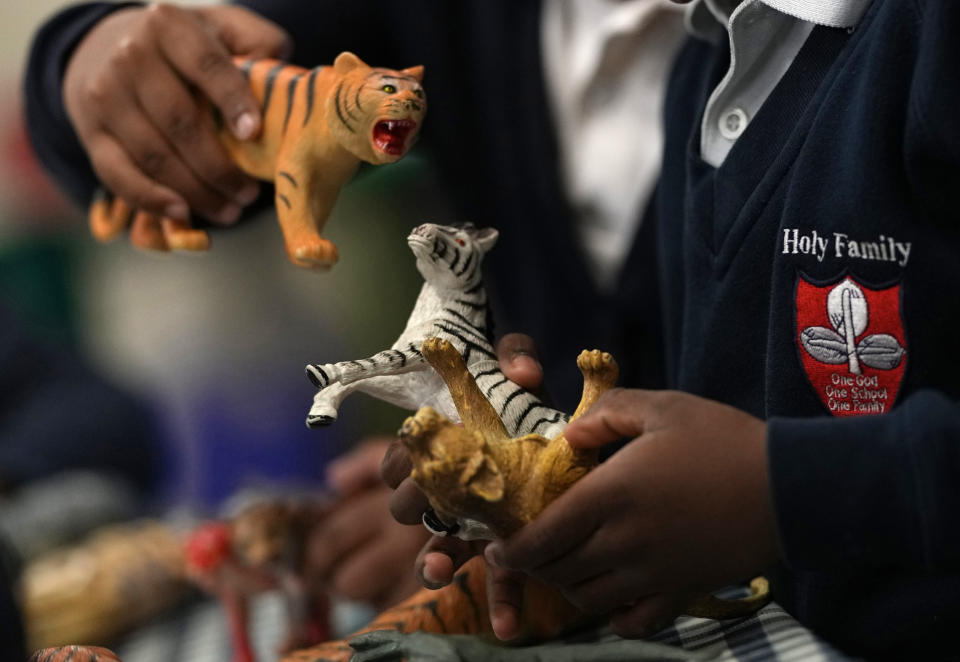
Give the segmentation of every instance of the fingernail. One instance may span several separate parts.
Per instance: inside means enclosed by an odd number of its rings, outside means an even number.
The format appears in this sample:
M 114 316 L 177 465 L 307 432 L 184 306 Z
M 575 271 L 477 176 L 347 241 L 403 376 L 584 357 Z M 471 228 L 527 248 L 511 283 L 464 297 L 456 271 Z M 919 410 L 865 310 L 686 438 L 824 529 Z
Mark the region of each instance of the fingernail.
M 164 216 L 178 220 L 189 220 L 189 209 L 187 205 L 183 203 L 171 203 L 164 208 Z
M 515 350 L 510 359 L 510 363 L 515 363 L 519 360 L 524 359 L 528 360 L 538 367 L 540 367 L 540 363 L 535 356 L 525 350 Z
M 509 628 L 510 624 L 506 618 L 501 615 L 495 615 L 491 617 L 491 626 L 496 637 L 502 641 L 508 641 L 513 638 L 513 634 Z
M 238 139 L 243 140 L 247 140 L 253 137 L 257 124 L 255 115 L 250 112 L 243 112 L 237 119 L 235 125 L 235 134 Z
M 242 206 L 248 205 L 258 198 L 260 191 L 260 184 L 256 182 L 250 182 L 243 187 L 237 194 L 235 199 L 238 204 Z
M 445 584 L 442 578 L 438 577 L 431 572 L 428 565 L 425 565 L 421 573 L 427 588 L 435 589 L 442 588 Z
M 242 210 L 240 206 L 231 203 L 224 206 L 216 215 L 215 220 L 222 225 L 229 225 L 233 224 L 238 220 Z

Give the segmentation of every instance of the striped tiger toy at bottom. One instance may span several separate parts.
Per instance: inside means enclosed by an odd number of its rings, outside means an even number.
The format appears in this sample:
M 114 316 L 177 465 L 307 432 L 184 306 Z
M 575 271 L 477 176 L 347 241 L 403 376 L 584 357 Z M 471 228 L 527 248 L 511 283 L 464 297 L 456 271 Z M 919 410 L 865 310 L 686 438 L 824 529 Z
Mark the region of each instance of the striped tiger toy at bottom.
M 336 246 L 319 235 L 342 187 L 352 176 L 362 160 L 375 165 L 397 162 L 414 143 L 426 111 L 426 99 L 422 86 L 423 66 L 399 70 L 371 67 L 351 52 L 342 52 L 332 65 L 309 70 L 272 60 L 235 59 L 237 66 L 245 73 L 262 108 L 263 127 L 259 137 L 243 142 L 235 138 L 212 108 L 211 112 L 218 121 L 220 141 L 236 164 L 249 175 L 275 184 L 275 205 L 288 256 L 297 266 L 327 270 L 338 258 Z M 182 220 L 158 217 L 135 209 L 126 201 L 102 191 L 95 196 L 88 213 L 92 235 L 104 242 L 114 238 L 130 225 L 130 242 L 140 249 L 161 251 L 204 251 L 210 247 L 209 234 Z

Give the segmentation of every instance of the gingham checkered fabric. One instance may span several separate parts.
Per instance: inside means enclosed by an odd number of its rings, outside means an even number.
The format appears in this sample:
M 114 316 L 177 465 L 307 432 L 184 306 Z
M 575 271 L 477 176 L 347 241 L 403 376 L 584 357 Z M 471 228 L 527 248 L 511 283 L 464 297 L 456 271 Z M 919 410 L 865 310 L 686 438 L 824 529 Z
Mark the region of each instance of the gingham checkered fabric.
M 770 604 L 750 618 L 730 621 L 719 621 L 681 616 L 673 625 L 650 638 L 654 642 L 680 648 L 695 654 L 696 659 L 723 662 L 847 662 L 851 660 L 806 629 L 776 604 Z M 204 602 L 192 605 L 182 611 L 134 632 L 114 648 L 123 662 L 229 662 L 230 650 L 222 611 L 216 603 Z M 251 609 L 251 634 L 260 662 L 277 662 L 275 646 L 282 637 L 284 612 L 280 596 L 267 594 L 255 599 Z M 597 643 L 621 641 L 604 629 L 589 633 L 580 633 L 575 639 L 576 643 Z M 338 620 L 350 630 L 370 615 L 351 613 L 352 606 L 340 606 Z M 649 650 L 643 651 L 642 642 L 638 642 L 636 655 L 622 658 L 624 662 L 649 660 Z M 549 649 L 530 647 L 531 659 L 549 659 Z
M 821 640 L 800 624 L 777 604 L 773 603 L 766 606 L 750 618 L 725 622 L 689 617 L 681 617 L 670 627 L 650 638 L 652 641 L 677 646 L 690 651 L 713 649 L 712 654 L 708 659 L 720 662 L 835 662 L 852 660 Z

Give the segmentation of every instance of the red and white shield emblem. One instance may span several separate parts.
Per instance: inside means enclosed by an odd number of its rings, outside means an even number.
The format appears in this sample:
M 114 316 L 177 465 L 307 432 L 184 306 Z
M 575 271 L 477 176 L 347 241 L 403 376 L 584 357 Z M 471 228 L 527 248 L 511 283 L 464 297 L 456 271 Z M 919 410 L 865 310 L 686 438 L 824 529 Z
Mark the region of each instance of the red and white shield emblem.
M 889 411 L 895 401 L 902 382 L 906 364 L 906 344 L 900 305 L 900 284 L 880 290 L 866 287 L 848 276 L 830 285 L 818 286 L 799 276 L 796 293 L 796 334 L 800 358 L 807 376 L 820 399 L 834 416 L 843 416 L 882 413 Z

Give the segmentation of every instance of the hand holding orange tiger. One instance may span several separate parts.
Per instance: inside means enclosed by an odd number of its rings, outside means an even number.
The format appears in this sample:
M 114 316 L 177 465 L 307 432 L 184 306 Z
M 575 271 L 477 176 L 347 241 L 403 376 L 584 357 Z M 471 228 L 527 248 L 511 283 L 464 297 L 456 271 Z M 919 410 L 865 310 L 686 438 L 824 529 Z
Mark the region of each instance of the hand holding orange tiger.
M 131 225 L 131 242 L 142 249 L 204 251 L 210 246 L 207 232 L 190 226 L 191 211 L 221 225 L 231 224 L 259 192 L 254 178 L 276 182 L 276 207 L 289 258 L 298 266 L 328 269 L 337 259 L 336 247 L 319 235 L 341 187 L 353 175 L 361 160 L 376 164 L 395 162 L 404 155 L 416 138 L 426 109 L 420 66 L 399 71 L 369 67 L 353 54 L 343 52 L 332 65 L 305 70 L 268 59 L 288 51 L 286 35 L 274 25 L 240 8 L 213 7 L 191 10 L 162 5 L 118 11 L 101 21 L 83 40 L 68 65 L 63 94 L 70 118 L 100 180 L 114 195 L 98 197 L 90 208 L 91 229 L 98 239 L 109 240 Z

